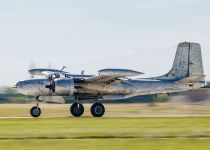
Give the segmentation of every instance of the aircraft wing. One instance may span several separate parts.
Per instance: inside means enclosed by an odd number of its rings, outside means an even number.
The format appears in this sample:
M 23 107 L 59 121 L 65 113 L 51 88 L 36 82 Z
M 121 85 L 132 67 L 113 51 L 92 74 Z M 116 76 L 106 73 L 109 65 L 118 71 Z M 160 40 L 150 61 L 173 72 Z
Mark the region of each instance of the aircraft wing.
M 104 75 L 101 75 L 97 76 L 85 79 L 85 82 L 90 83 L 105 83 L 112 82 L 120 78 L 122 78 L 122 76 L 117 76 L 119 77 L 115 76 Z
M 55 78 L 64 77 L 71 78 L 69 77 L 76 78 L 86 78 L 93 77 L 93 75 L 85 75 L 83 70 L 82 73 L 83 74 L 70 74 L 69 72 L 61 71 L 63 70 L 51 69 L 32 69 L 28 71 L 32 76 L 33 77 L 34 75 L 41 76 L 47 76 L 54 75 L 57 77 Z
M 85 80 L 86 82 L 91 83 L 107 83 L 112 82 L 121 78 L 131 77 L 140 75 L 144 74 L 142 72 L 134 71 L 135 70 L 121 69 L 105 69 L 98 71 L 99 75 L 99 76 L 92 77 Z
M 46 76 L 55 75 L 57 79 L 58 78 L 62 76 L 65 77 L 65 76 L 70 74 L 69 73 L 61 70 L 53 69 L 32 69 L 28 71 L 32 76 L 33 78 L 34 75 L 41 76 Z
M 49 75 L 54 74 L 54 72 L 50 71 L 44 71 L 40 73 L 44 76 L 51 76 Z
M 62 74 L 60 75 L 70 74 L 67 72 L 55 69 L 32 69 L 28 71 L 31 75 L 34 75 L 47 76 L 51 74 Z

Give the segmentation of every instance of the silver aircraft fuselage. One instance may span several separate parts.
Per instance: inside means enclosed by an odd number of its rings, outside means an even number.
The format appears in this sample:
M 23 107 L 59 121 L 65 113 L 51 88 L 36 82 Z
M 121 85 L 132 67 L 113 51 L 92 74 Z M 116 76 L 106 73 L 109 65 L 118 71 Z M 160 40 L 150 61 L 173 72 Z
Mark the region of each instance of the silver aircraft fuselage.
M 103 99 L 123 99 L 141 95 L 147 95 L 163 93 L 171 93 L 176 92 L 187 91 L 197 89 L 204 86 L 206 83 L 179 83 L 175 81 L 166 81 L 146 79 L 140 80 L 125 79 L 121 80 L 117 80 L 113 82 L 109 83 L 86 83 L 82 81 L 76 81 L 71 78 L 60 78 L 55 80 L 55 91 L 51 92 L 46 86 L 50 84 L 51 81 L 48 79 L 36 79 L 21 81 L 17 83 L 17 88 L 18 92 L 26 95 L 41 96 L 73 96 L 79 98 L 90 98 L 95 97 Z

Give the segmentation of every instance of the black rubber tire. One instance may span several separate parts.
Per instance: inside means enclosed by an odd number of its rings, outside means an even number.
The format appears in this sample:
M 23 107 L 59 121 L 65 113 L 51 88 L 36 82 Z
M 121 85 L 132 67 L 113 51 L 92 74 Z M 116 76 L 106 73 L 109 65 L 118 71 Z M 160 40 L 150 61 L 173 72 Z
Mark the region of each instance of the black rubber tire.
M 71 114 L 75 117 L 79 117 L 83 115 L 84 111 L 84 106 L 82 104 L 78 103 L 74 103 L 74 105 L 73 103 L 70 109 Z
M 30 113 L 32 117 L 37 118 L 41 115 L 41 109 L 39 107 L 35 106 L 31 108 Z
M 95 117 L 102 117 L 103 116 L 105 112 L 105 108 L 103 104 L 99 103 L 94 103 L 91 108 L 91 114 Z

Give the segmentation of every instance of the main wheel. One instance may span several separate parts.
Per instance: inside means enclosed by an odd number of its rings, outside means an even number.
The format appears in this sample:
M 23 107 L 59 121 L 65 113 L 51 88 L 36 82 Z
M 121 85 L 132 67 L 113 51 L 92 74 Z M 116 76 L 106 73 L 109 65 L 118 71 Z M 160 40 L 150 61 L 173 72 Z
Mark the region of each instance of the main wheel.
M 36 118 L 40 116 L 41 114 L 41 109 L 39 107 L 35 106 L 31 108 L 30 113 L 32 117 Z
M 102 117 L 104 115 L 105 111 L 105 106 L 104 108 L 103 104 L 99 103 L 96 103 L 92 105 L 91 110 L 91 114 L 95 117 Z
M 74 103 L 74 105 L 73 103 L 70 109 L 71 114 L 76 117 L 79 117 L 83 115 L 84 111 L 84 106 L 82 104 L 78 103 Z

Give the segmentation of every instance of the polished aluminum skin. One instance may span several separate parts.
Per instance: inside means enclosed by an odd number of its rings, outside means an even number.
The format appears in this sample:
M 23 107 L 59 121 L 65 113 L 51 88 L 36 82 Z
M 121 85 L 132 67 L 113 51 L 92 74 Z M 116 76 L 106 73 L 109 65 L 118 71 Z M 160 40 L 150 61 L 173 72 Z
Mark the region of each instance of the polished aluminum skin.
M 144 74 L 144 73 L 132 70 L 126 69 L 105 69 L 98 71 L 99 75 L 112 76 L 114 76 L 121 77 L 119 76 L 124 77 L 131 77 L 140 75 Z
M 69 73 L 54 70 L 44 69 L 45 70 L 37 69 L 28 71 L 32 74 L 44 75 L 47 76 L 43 79 L 32 79 L 18 82 L 16 86 L 17 86 L 17 91 L 21 93 L 26 95 L 39 96 L 70 96 L 74 97 L 78 99 L 107 99 L 105 100 L 124 99 L 141 95 L 147 95 L 163 93 L 170 93 L 186 91 L 194 90 L 205 86 L 205 84 L 201 48 L 199 44 L 195 43 L 184 42 L 179 44 L 177 50 L 173 66 L 171 70 L 166 75 L 151 78 L 143 79 L 130 79 L 129 77 L 139 76 L 144 73 L 136 71 L 125 69 L 106 69 L 100 70 L 98 76 L 73 75 L 64 75 Z M 62 76 L 58 76 L 55 74 L 65 74 Z

